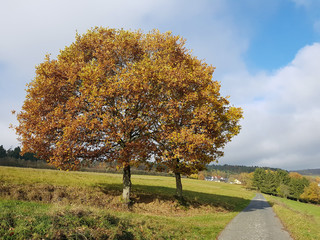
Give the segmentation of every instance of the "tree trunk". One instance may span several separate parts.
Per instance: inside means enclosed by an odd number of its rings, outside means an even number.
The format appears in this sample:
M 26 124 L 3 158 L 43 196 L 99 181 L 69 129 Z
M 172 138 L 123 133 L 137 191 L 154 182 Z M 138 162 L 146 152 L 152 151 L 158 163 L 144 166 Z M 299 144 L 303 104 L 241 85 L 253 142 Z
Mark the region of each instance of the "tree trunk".
M 131 189 L 131 178 L 130 165 L 124 167 L 123 172 L 123 197 L 124 203 L 129 205 L 130 201 Z
M 176 182 L 176 192 L 177 196 L 181 201 L 182 199 L 182 187 L 181 178 L 181 174 L 176 172 L 175 174 Z

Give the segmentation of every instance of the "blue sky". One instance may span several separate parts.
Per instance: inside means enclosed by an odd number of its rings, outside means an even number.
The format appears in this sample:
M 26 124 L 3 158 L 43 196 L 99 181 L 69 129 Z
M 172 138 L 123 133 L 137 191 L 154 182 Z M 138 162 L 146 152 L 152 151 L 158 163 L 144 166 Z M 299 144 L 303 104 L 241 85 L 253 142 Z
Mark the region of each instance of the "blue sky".
M 284 66 L 293 59 L 298 50 L 308 44 L 311 44 L 319 39 L 319 32 L 314 31 L 313 21 L 314 17 L 311 16 L 305 7 L 295 4 L 291 1 L 279 1 L 280 3 L 277 9 L 276 9 L 266 18 L 257 23 L 255 35 L 252 36 L 250 46 L 246 52 L 245 57 L 248 67 L 252 68 L 267 69 L 272 70 Z
M 1 1 L 0 16 L 0 28 L 1 32 L 0 45 L 0 144 L 7 148 L 14 147 L 19 144 L 13 131 L 7 128 L 10 123 L 17 124 L 15 118 L 10 112 L 14 109 L 19 111 L 25 98 L 25 85 L 34 78 L 34 66 L 43 61 L 45 54 L 51 53 L 53 58 L 66 46 L 73 42 L 76 32 L 83 33 L 88 29 L 95 26 L 130 29 L 141 29 L 145 32 L 157 27 L 161 32 L 171 31 L 176 35 L 180 35 L 187 40 L 187 47 L 193 50 L 193 54 L 216 67 L 213 79 L 221 82 L 223 95 L 229 95 L 232 104 L 243 108 L 245 117 L 242 121 L 242 131 L 225 149 L 225 156 L 218 161 L 222 164 L 257 165 L 261 166 L 278 167 L 290 170 L 320 167 L 320 109 L 318 105 L 320 101 L 320 1 L 316 0 L 156 0 L 120 0 L 116 1 L 106 0 L 59 0 L 53 1 L 45 0 L 13 1 Z

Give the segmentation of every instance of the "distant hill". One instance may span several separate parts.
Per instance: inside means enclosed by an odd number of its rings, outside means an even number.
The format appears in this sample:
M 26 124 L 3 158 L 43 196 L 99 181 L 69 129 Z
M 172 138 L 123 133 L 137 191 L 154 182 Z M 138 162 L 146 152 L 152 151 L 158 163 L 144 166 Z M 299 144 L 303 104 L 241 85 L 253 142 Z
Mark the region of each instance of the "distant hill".
M 256 168 L 261 168 L 261 167 L 256 166 L 249 166 L 231 165 L 226 164 L 224 165 L 217 165 L 213 164 L 211 165 L 207 165 L 207 170 L 209 171 L 214 170 L 218 170 L 229 173 L 234 174 L 239 174 L 243 172 L 245 172 L 249 173 L 254 172 Z M 274 168 L 262 167 L 264 170 L 265 169 L 269 169 L 274 171 L 278 170 L 278 168 Z
M 304 169 L 306 170 L 302 170 L 292 171 L 293 172 L 297 172 L 302 175 L 320 175 L 320 169 Z

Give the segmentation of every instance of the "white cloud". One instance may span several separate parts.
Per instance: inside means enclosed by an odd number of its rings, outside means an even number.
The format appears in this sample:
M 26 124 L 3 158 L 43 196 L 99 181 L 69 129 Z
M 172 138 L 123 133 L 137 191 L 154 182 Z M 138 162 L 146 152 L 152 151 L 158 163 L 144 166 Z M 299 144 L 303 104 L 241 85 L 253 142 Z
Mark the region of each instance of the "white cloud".
M 174 30 L 174 34 L 180 34 L 188 40 L 188 47 L 194 49 L 196 54 L 218 67 L 220 72 L 224 72 L 227 68 L 231 69 L 236 66 L 243 67 L 241 55 L 247 48 L 248 42 L 243 31 L 244 27 L 238 28 L 235 21 L 231 16 L 230 8 L 225 1 L 220 0 L 210 1 L 206 0 L 196 1 L 178 1 L 162 0 L 150 1 L 146 0 L 130 1 L 125 0 L 113 1 L 109 0 L 105 1 L 99 0 L 88 1 L 84 0 L 54 1 L 33 0 L 29 1 L 12 0 L 2 4 L 0 11 L 0 25 L 3 36 L 0 40 L 0 61 L 6 61 L 23 71 L 29 72 L 35 65 L 43 60 L 45 54 L 52 53 L 55 57 L 59 50 L 73 41 L 76 31 L 83 33 L 88 29 L 95 26 L 113 27 L 117 28 L 150 30 L 157 27 L 162 31 Z
M 2 4 L 0 12 L 1 26 L 2 35 L 7 37 L 0 38 L 0 45 L 1 57 L 9 61 L 16 63 L 24 62 L 26 59 L 38 62 L 47 52 L 57 54 L 59 49 L 73 41 L 77 29 L 81 33 L 94 26 L 101 26 L 123 28 L 128 28 L 137 27 L 144 17 L 156 9 L 163 13 L 164 5 L 170 9 L 170 1 L 149 1 L 145 0 L 133 1 L 101 1 L 97 0 L 89 1 L 74 1 L 76 0 L 64 1 L 61 0 L 53 1 L 31 0 L 33 1 L 9 1 Z
M 270 91 L 277 92 L 277 99 L 274 100 L 281 102 L 279 103 L 288 109 L 292 109 L 292 113 L 296 113 L 300 114 L 318 108 L 318 103 L 320 99 L 319 91 L 320 87 L 319 75 L 320 71 L 318 62 L 320 58 L 320 44 L 316 43 L 311 46 L 307 46 L 298 52 L 294 60 L 287 66 L 276 73 L 272 78 L 269 85 Z
M 318 151 L 320 143 L 320 111 L 319 107 L 320 97 L 320 80 L 319 82 L 320 70 L 318 64 L 320 57 L 320 44 L 316 43 L 300 50 L 293 61 L 285 67 L 279 70 L 272 75 L 264 76 L 262 81 L 257 76 L 256 82 L 263 82 L 263 87 L 259 88 L 255 88 L 251 86 L 245 86 L 242 88 L 252 90 L 251 95 L 259 96 L 259 101 L 249 102 L 243 105 L 245 115 L 242 131 L 226 149 L 226 161 L 236 162 L 240 164 L 248 163 L 248 165 L 257 164 L 267 166 L 283 167 L 289 169 L 299 169 L 303 168 L 314 167 L 319 160 L 320 154 Z

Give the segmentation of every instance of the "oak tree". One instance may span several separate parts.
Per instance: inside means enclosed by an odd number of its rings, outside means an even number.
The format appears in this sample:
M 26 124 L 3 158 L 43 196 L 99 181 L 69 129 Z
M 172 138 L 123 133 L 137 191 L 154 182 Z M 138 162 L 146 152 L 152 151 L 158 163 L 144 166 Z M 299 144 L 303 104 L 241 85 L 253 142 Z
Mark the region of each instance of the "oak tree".
M 182 190 L 181 175 L 189 175 L 205 169 L 205 166 L 223 156 L 223 148 L 233 137 L 239 133 L 240 129 L 239 121 L 242 117 L 242 109 L 230 105 L 228 99 L 220 95 L 220 83 L 212 80 L 214 68 L 193 56 L 190 50 L 185 48 L 185 41 L 178 36 L 167 35 L 165 38 L 157 31 L 153 37 L 152 44 L 155 53 L 151 59 L 152 63 L 148 66 L 158 66 L 156 71 L 153 69 L 148 69 L 157 80 L 157 84 L 159 104 L 157 107 L 158 117 L 156 134 L 152 136 L 154 141 L 156 142 L 157 150 L 155 154 L 155 158 L 159 166 L 163 165 L 174 173 L 176 178 L 176 193 L 179 198 L 182 198 Z
M 126 203 L 130 202 L 131 182 L 130 166 L 150 163 L 150 159 L 171 169 L 176 174 L 178 195 L 182 196 L 181 174 L 190 174 L 202 169 L 207 164 L 223 155 L 222 149 L 240 129 L 239 120 L 242 116 L 242 109 L 229 106 L 228 99 L 219 95 L 220 84 L 212 80 L 213 68 L 195 57 L 185 47 L 185 42 L 180 36 L 173 36 L 170 32 L 164 33 L 155 30 L 145 34 L 139 31 L 130 31 L 102 28 L 95 28 L 82 35 L 77 35 L 75 42 L 60 52 L 56 60 L 46 56 L 45 61 L 36 67 L 36 76 L 28 86 L 26 99 L 18 116 L 19 125 L 15 128 L 23 147 L 22 152 L 33 152 L 58 168 L 65 170 L 74 170 L 94 162 L 115 162 L 119 168 L 123 168 L 123 197 Z
M 19 123 L 16 129 L 23 146 L 23 152 L 35 152 L 39 158 L 45 159 L 59 169 L 68 170 L 76 170 L 81 166 L 90 164 L 97 161 L 111 161 L 116 162 L 118 167 L 123 169 L 123 197 L 126 203 L 130 202 L 131 182 L 130 166 L 145 163 L 150 157 L 153 151 L 154 143 L 149 136 L 152 132 L 155 111 L 153 109 L 157 104 L 156 92 L 152 85 L 153 80 L 146 71 L 148 60 L 154 54 L 149 49 L 148 39 L 152 34 L 144 35 L 140 32 L 101 28 L 90 29 L 85 35 L 76 35 L 76 41 L 61 51 L 56 60 L 46 57 L 45 61 L 36 67 L 36 75 L 34 79 L 28 86 L 26 99 L 21 111 L 17 116 Z
M 172 83 L 167 85 L 166 94 L 167 98 L 164 102 L 165 106 L 162 110 L 159 119 L 161 134 L 156 135 L 156 141 L 160 150 L 159 155 L 158 162 L 172 170 L 176 178 L 176 193 L 179 198 L 182 198 L 182 190 L 181 175 L 189 175 L 205 169 L 207 164 L 217 160 L 223 156 L 223 148 L 233 137 L 239 133 L 240 129 L 239 121 L 242 117 L 242 110 L 229 105 L 229 101 L 219 94 L 220 84 L 212 79 L 213 68 L 208 66 L 200 61 L 190 57 L 188 64 L 184 63 L 173 68 L 176 74 Z

